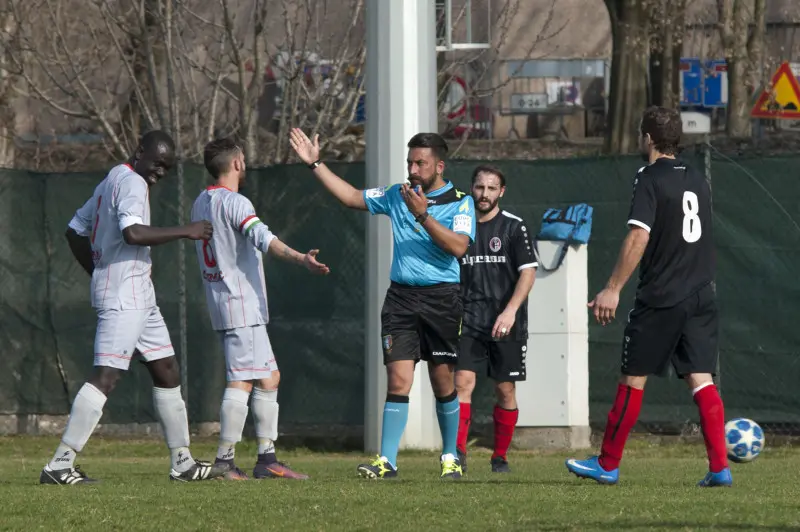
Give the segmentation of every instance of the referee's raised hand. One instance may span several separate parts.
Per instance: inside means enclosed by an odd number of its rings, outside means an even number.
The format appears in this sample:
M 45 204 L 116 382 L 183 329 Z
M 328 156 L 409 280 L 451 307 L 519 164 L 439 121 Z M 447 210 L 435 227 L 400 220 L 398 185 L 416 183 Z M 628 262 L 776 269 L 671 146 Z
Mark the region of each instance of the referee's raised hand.
M 416 217 L 423 215 L 427 210 L 427 199 L 420 186 L 416 190 L 407 184 L 403 184 L 401 190 L 401 194 L 410 212 Z
M 299 128 L 292 128 L 290 131 L 290 144 L 299 157 L 304 163 L 309 165 L 318 161 L 320 152 L 319 141 L 319 135 L 315 133 L 313 143 L 304 132 Z

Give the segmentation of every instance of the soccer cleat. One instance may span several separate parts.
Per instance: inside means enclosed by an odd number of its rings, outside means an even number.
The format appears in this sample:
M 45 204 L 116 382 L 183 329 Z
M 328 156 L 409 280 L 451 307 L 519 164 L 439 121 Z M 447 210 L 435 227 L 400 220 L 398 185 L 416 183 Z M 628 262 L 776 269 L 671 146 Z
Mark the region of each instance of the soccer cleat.
M 440 479 L 460 479 L 463 473 L 462 468 L 457 458 L 451 454 L 446 454 L 441 456 L 441 474 Z
M 461 450 L 457 450 L 457 457 L 460 464 L 461 465 L 462 473 L 465 474 L 467 473 L 467 456 L 466 452 L 462 452 Z
M 510 473 L 511 471 L 507 460 L 500 456 L 496 456 L 491 459 L 491 468 L 493 473 Z
M 391 464 L 386 457 L 378 456 L 371 464 L 360 464 L 357 468 L 358 473 L 362 478 L 373 479 L 396 478 L 398 474 L 396 468 Z
M 249 480 L 249 478 L 244 471 L 243 471 L 233 463 L 233 460 L 223 460 L 217 459 L 214 465 L 220 467 L 226 467 L 227 471 L 221 477 L 217 477 L 221 480 L 228 480 L 232 481 Z
M 613 485 L 618 483 L 619 477 L 619 468 L 607 472 L 599 463 L 599 457 L 594 456 L 584 460 L 567 459 L 566 466 L 568 470 L 580 478 L 587 478 L 592 479 L 601 484 Z
M 699 487 L 732 487 L 732 475 L 729 468 L 726 468 L 721 471 L 716 473 L 708 472 L 704 479 L 698 482 Z
M 214 479 L 225 475 L 230 469 L 230 465 L 217 463 L 211 464 L 210 462 L 197 460 L 189 469 L 182 473 L 171 468 L 170 475 L 170 480 L 184 482 L 191 482 Z
M 253 471 L 253 475 L 255 479 L 278 478 L 294 479 L 301 480 L 306 480 L 310 476 L 293 471 L 289 466 L 281 462 L 276 461 L 271 463 L 257 463 Z
M 85 484 L 93 484 L 98 482 L 98 480 L 89 478 L 77 465 L 75 467 L 56 470 L 51 469 L 48 464 L 43 469 L 40 475 L 40 484 L 66 485 Z

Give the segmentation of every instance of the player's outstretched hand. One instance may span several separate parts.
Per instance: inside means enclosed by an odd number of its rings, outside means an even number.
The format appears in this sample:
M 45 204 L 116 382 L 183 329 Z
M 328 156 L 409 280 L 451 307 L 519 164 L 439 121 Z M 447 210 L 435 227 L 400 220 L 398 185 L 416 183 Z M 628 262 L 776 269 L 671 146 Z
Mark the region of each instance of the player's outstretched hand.
M 291 128 L 289 138 L 290 144 L 300 159 L 306 164 L 311 164 L 319 160 L 319 155 L 320 151 L 319 144 L 319 135 L 315 133 L 313 143 L 308 137 L 300 128 Z
M 496 339 L 500 339 L 508 336 L 515 322 L 515 314 L 503 311 L 497 318 L 493 327 L 492 333 L 492 337 Z
M 615 318 L 615 314 L 619 301 L 619 293 L 613 290 L 606 288 L 599 293 L 592 301 L 588 303 L 588 307 L 593 309 L 594 315 L 598 323 L 604 326 L 611 322 Z
M 330 271 L 328 266 L 319 262 L 316 258 L 319 252 L 319 249 L 313 249 L 306 253 L 304 260 L 304 264 L 307 269 L 312 273 L 320 275 L 327 275 Z
M 193 222 L 187 225 L 187 238 L 193 240 L 210 240 L 213 235 L 213 227 L 210 221 L 203 220 L 201 221 Z
M 410 212 L 416 217 L 420 216 L 427 211 L 427 198 L 420 187 L 416 190 L 407 184 L 403 184 L 401 190 L 401 194 Z

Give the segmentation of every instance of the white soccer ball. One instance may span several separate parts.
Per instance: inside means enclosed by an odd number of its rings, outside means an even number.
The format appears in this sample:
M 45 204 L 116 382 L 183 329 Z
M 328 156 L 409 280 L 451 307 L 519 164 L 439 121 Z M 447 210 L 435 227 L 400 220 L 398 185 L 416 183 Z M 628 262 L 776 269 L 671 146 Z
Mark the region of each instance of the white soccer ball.
M 727 422 L 725 426 L 725 434 L 728 458 L 733 462 L 744 463 L 750 462 L 759 456 L 764 446 L 765 440 L 763 431 L 757 423 L 747 418 L 736 418 Z

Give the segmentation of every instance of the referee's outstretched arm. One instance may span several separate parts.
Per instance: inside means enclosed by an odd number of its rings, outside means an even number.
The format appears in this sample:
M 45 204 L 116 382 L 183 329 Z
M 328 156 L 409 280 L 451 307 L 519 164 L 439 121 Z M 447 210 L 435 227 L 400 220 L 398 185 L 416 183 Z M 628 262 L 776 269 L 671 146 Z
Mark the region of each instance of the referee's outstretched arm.
M 351 185 L 332 172 L 326 165 L 319 160 L 319 148 L 318 135 L 314 136 L 313 143 L 300 128 L 293 128 L 290 132 L 290 143 L 300 159 L 311 168 L 314 174 L 322 183 L 331 194 L 347 207 L 366 211 L 367 207 L 362 192 Z

